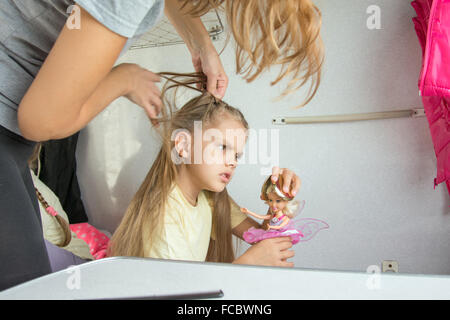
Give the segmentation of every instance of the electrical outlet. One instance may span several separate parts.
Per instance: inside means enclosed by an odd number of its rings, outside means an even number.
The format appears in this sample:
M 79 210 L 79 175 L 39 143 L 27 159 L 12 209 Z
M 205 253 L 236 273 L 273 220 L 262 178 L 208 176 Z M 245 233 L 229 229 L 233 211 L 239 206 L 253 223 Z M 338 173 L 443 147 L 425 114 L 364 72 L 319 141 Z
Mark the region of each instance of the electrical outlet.
M 383 273 L 390 272 L 398 273 L 399 272 L 399 268 L 398 263 L 397 261 L 389 260 L 385 260 L 387 261 L 383 261 L 382 266 L 382 271 Z

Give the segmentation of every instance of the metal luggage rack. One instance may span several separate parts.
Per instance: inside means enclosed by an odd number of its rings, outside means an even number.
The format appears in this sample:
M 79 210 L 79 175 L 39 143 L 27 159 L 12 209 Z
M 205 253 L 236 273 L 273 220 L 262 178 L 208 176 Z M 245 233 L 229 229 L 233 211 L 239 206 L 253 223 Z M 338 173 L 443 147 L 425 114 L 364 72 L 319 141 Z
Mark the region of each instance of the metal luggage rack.
M 304 124 L 331 123 L 348 122 L 375 120 L 392 119 L 399 118 L 418 118 L 426 116 L 424 108 L 415 108 L 413 109 L 397 110 L 391 111 L 368 113 L 362 113 L 342 115 L 315 116 L 309 117 L 278 117 L 272 119 L 272 124 L 275 125 Z
M 164 19 L 153 28 L 134 43 L 130 48 L 130 50 L 134 50 L 147 48 L 176 45 L 184 43 L 184 42 L 170 22 L 165 16 Z M 221 19 L 217 11 L 218 10 L 212 10 L 201 17 L 201 18 L 213 41 L 218 40 L 220 35 L 224 32 L 224 27 Z

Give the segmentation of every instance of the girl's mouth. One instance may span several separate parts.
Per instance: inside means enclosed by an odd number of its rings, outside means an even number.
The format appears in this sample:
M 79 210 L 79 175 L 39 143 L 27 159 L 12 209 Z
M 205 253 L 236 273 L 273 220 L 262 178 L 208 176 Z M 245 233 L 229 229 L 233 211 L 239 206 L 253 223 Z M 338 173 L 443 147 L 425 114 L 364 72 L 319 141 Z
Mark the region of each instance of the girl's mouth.
M 221 174 L 220 175 L 220 176 L 223 182 L 228 183 L 230 180 L 231 176 L 232 175 L 227 173 L 223 173 Z

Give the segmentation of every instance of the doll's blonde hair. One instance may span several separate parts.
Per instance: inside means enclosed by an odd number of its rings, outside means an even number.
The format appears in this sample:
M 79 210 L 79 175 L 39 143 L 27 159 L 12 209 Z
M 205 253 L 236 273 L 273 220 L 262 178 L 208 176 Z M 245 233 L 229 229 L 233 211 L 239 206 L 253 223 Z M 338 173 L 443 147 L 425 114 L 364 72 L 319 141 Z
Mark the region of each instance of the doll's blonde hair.
M 242 75 L 248 82 L 252 82 L 263 72 L 275 65 L 279 65 L 281 70 L 271 85 L 275 85 L 284 79 L 288 79 L 288 85 L 281 95 L 283 97 L 301 88 L 310 82 L 306 98 L 299 107 L 303 107 L 311 101 L 320 86 L 322 65 L 324 61 L 324 46 L 320 34 L 322 22 L 321 11 L 315 6 L 311 0 L 180 0 L 190 14 L 200 16 L 212 9 L 222 8 L 226 13 L 227 19 L 236 44 L 236 61 L 237 73 Z
M 131 256 L 144 257 L 144 243 L 149 241 L 162 230 L 165 206 L 173 184 L 177 180 L 178 166 L 173 160 L 175 143 L 172 139 L 172 133 L 178 130 L 187 130 L 193 134 L 195 121 L 201 121 L 203 126 L 212 125 L 226 114 L 241 122 L 244 128 L 248 129 L 248 124 L 240 111 L 217 99 L 209 93 L 203 93 L 186 103 L 181 109 L 176 110 L 168 98 L 167 91 L 200 83 L 204 85 L 204 75 L 198 74 L 176 74 L 160 73 L 161 77 L 171 76 L 171 85 L 166 85 L 163 91 L 164 102 L 165 107 L 162 111 L 162 117 L 158 120 L 160 124 L 160 134 L 162 145 L 158 155 L 145 179 L 130 204 L 119 226 L 113 236 L 108 251 L 108 256 Z M 232 237 L 230 209 L 230 201 L 226 189 L 220 193 L 206 192 L 208 200 L 212 208 L 216 240 L 211 240 L 207 255 L 206 261 L 217 262 L 234 262 L 234 249 L 232 243 Z
M 298 201 L 291 197 L 286 196 L 282 196 L 276 191 L 277 185 L 271 182 L 271 177 L 268 177 L 264 183 L 261 190 L 261 199 L 269 206 L 269 197 L 268 199 L 269 194 L 274 193 L 283 200 L 281 201 L 286 201 L 287 205 L 283 208 L 282 212 L 290 218 L 293 218 L 295 213 L 300 205 Z M 280 185 L 283 185 L 283 178 L 279 176 Z

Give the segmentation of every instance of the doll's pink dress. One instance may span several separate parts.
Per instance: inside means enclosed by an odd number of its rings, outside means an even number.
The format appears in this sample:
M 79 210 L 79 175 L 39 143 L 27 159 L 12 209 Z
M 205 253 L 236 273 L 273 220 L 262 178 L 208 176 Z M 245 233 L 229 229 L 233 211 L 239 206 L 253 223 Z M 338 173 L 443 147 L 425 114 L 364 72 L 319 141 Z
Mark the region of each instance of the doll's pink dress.
M 300 242 L 305 242 L 310 240 L 321 230 L 329 228 L 329 225 L 325 222 L 321 220 L 308 218 L 300 218 L 299 215 L 304 206 L 304 201 L 302 201 L 301 205 L 294 216 L 285 227 L 279 230 L 275 230 L 271 229 L 267 231 L 262 229 L 251 228 L 243 234 L 244 240 L 252 245 L 266 239 L 290 236 L 294 245 Z M 269 225 L 274 226 L 282 225 L 283 219 L 272 218 Z

